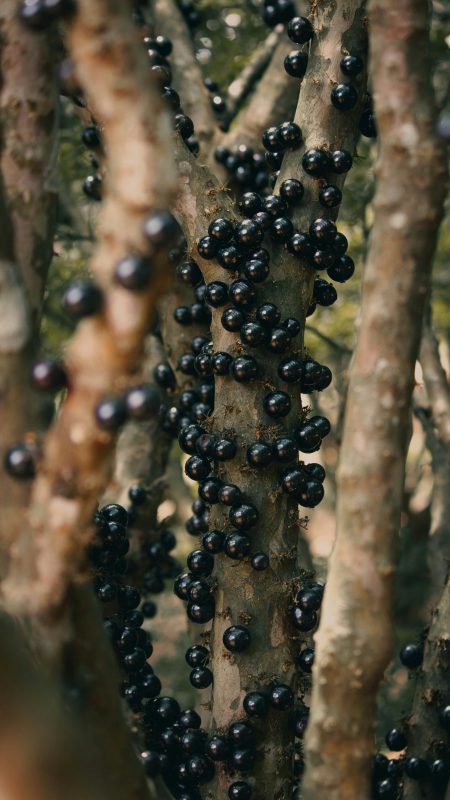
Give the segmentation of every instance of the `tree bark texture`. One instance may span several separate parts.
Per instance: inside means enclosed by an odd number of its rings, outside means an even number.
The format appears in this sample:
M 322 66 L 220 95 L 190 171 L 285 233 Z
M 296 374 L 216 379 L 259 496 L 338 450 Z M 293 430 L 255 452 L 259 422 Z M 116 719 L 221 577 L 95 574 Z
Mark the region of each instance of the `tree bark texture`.
M 423 313 L 429 285 L 431 264 L 446 190 L 446 168 L 441 145 L 436 137 L 434 103 L 430 79 L 428 9 L 422 0 L 402 0 L 394 6 L 386 0 L 372 0 L 370 12 L 371 36 L 371 71 L 380 139 L 374 224 L 363 284 L 363 297 L 359 335 L 351 369 L 338 477 L 337 538 L 331 561 L 317 641 L 310 723 L 306 736 L 307 766 L 303 791 L 305 800 L 320 797 L 324 800 L 366 800 L 369 796 L 375 694 L 391 654 L 392 640 L 391 624 L 392 590 L 402 495 L 414 366 L 418 351 Z
M 108 153 L 107 191 L 98 223 L 98 241 L 90 267 L 104 294 L 103 311 L 80 324 L 67 350 L 69 392 L 62 411 L 46 437 L 43 458 L 34 486 L 30 521 L 33 532 L 32 543 L 26 534 L 14 549 L 16 566 L 5 588 L 10 606 L 28 613 L 46 613 L 58 608 L 70 582 L 77 573 L 84 554 L 83 544 L 89 536 L 86 532 L 96 503 L 110 476 L 114 436 L 101 430 L 96 423 L 94 413 L 97 404 L 104 396 L 125 390 L 133 372 L 138 370 L 144 342 L 157 301 L 170 276 L 165 257 L 153 259 L 154 276 L 149 289 L 141 293 L 129 292 L 113 282 L 115 264 L 130 252 L 147 250 L 143 228 L 144 217 L 152 209 L 166 208 L 172 199 L 175 179 L 170 124 L 162 100 L 152 82 L 144 52 L 137 46 L 135 31 L 126 7 L 118 0 L 79 0 L 77 14 L 68 26 L 67 39 L 80 84 L 86 93 L 90 110 L 102 122 L 105 148 Z
M 268 688 L 272 680 L 295 687 L 294 659 L 302 639 L 290 626 L 288 612 L 295 590 L 301 587 L 306 573 L 297 566 L 299 508 L 280 491 L 278 470 L 270 467 L 257 475 L 247 464 L 245 454 L 248 445 L 258 439 L 271 440 L 291 430 L 304 416 L 300 394 L 292 394 L 292 412 L 281 422 L 271 421 L 264 412 L 262 402 L 266 392 L 276 388 L 286 389 L 277 376 L 277 358 L 255 349 L 255 355 L 261 366 L 261 378 L 251 385 L 237 384 L 229 378 L 216 377 L 215 409 L 209 425 L 214 433 L 232 436 L 238 447 L 237 456 L 218 470 L 221 478 L 240 487 L 246 500 L 256 505 L 260 520 L 250 534 L 253 552 L 267 552 L 271 564 L 264 573 L 256 573 L 247 561 L 232 562 L 223 556 L 217 556 L 214 576 L 217 582 L 216 613 L 210 637 L 214 681 L 212 701 L 212 726 L 219 731 L 244 716 L 242 701 L 248 691 Z M 324 146 L 334 149 L 342 146 L 353 152 L 356 145 L 359 108 L 344 116 L 330 105 L 333 69 L 347 48 L 364 54 L 366 35 L 361 2 L 316 9 L 312 19 L 316 35 L 312 44 L 308 71 L 302 83 L 295 121 L 302 127 L 305 149 Z M 286 800 L 291 797 L 294 742 L 287 715 L 274 711 L 256 728 L 260 746 L 254 770 L 258 786 L 258 796 L 266 800 Z M 194 160 L 186 155 L 178 159 L 183 182 L 177 203 L 186 229 L 195 240 L 204 235 L 209 221 L 217 216 L 234 217 L 235 213 L 228 196 Z M 257 293 L 257 306 L 266 300 L 278 304 L 284 317 L 295 316 L 303 327 L 312 292 L 313 275 L 310 270 L 284 252 L 273 248 L 271 275 Z M 301 179 L 305 186 L 305 201 L 294 211 L 293 220 L 297 229 L 307 230 L 311 221 L 325 213 L 318 201 L 318 184 L 300 168 L 303 147 L 285 156 L 279 181 L 292 177 Z M 245 652 L 234 656 L 223 649 L 222 638 L 224 630 L 232 624 L 246 624 L 253 640 Z M 213 310 L 212 330 L 214 351 L 227 351 L 235 357 L 243 351 L 241 343 L 220 324 L 222 309 Z M 205 794 L 208 799 L 221 800 L 226 797 L 231 777 L 219 764 L 214 782 Z M 225 273 L 212 262 L 203 262 L 192 252 L 201 267 L 206 281 L 228 279 Z M 211 526 L 231 530 L 224 511 L 214 506 Z M 303 332 L 293 345 L 293 353 L 303 355 Z

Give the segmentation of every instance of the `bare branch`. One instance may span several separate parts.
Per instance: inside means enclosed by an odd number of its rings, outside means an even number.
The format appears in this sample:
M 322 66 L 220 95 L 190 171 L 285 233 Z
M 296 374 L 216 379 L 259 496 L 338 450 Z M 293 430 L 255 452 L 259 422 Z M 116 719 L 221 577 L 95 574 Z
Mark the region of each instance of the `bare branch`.
M 226 101 L 228 118 L 230 121 L 234 118 L 244 102 L 259 80 L 270 62 L 276 47 L 284 34 L 276 31 L 271 31 L 266 38 L 255 51 L 250 60 L 237 77 L 232 82 L 228 88 Z
M 433 256 L 446 187 L 446 169 L 442 149 L 435 135 L 435 114 L 430 75 L 427 7 L 419 0 L 402 0 L 394 6 L 387 0 L 371 0 L 371 68 L 380 141 L 374 229 L 363 284 L 363 302 L 358 342 L 352 363 L 338 479 L 337 538 L 331 561 L 317 641 L 310 723 L 306 737 L 307 766 L 303 790 L 305 798 L 364 800 L 369 796 L 375 695 L 392 648 L 391 615 L 396 543 L 399 528 L 413 376 Z M 402 265 L 393 271 L 392 264 Z
M 67 361 L 70 379 L 70 390 L 62 411 L 46 438 L 43 462 L 33 490 L 33 506 L 30 518 L 33 529 L 32 543 L 28 539 L 15 549 L 16 567 L 6 586 L 9 602 L 28 613 L 47 612 L 58 607 L 72 578 L 77 574 L 83 554 L 83 543 L 95 504 L 109 477 L 114 436 L 100 429 L 95 422 L 94 409 L 102 397 L 125 389 L 130 372 L 138 367 L 148 326 L 160 293 L 171 276 L 164 259 L 154 260 L 154 278 L 148 290 L 141 293 L 130 292 L 113 283 L 115 263 L 132 251 L 147 251 L 142 222 L 149 209 L 168 207 L 173 194 L 174 178 L 170 124 L 157 91 L 153 88 L 144 52 L 136 44 L 135 32 L 126 6 L 116 0 L 79 0 L 77 14 L 68 27 L 68 41 L 79 79 L 94 115 L 102 122 L 105 147 L 109 157 L 108 190 L 98 222 L 98 243 L 90 266 L 105 295 L 102 313 L 82 321 L 68 348 Z
M 439 348 L 437 340 L 429 324 L 425 323 L 423 330 L 419 357 L 427 392 L 432 410 L 434 421 L 441 441 L 450 446 L 450 385 L 439 355 Z

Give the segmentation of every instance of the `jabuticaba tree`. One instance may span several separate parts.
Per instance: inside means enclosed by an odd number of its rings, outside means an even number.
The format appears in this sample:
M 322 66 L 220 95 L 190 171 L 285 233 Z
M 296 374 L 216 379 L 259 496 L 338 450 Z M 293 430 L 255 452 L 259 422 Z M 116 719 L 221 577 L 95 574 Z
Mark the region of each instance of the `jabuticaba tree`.
M 419 796 L 426 781 L 427 800 L 443 798 L 448 777 L 448 697 L 445 688 L 447 594 L 439 604 L 426 644 L 410 643 L 399 656 L 405 668 L 420 670 L 410 727 L 413 752 L 408 752 L 404 725 L 387 732 L 386 748 L 408 756 L 397 761 L 374 751 L 372 717 L 374 696 L 389 650 L 391 547 L 399 522 L 412 372 L 445 186 L 441 143 L 435 138 L 427 48 L 426 9 L 416 0 L 405 0 L 393 10 L 374 0 L 370 16 L 363 0 L 310 5 L 309 13 L 290 0 L 261 3 L 261 18 L 279 39 L 246 105 L 230 129 L 223 89 L 201 75 L 192 44 L 201 17 L 192 0 L 125 3 L 120 0 L 23 0 L 8 7 L 8 23 L 38 47 L 54 38 L 55 53 L 65 52 L 63 92 L 85 124 L 81 142 L 91 152 L 94 171 L 82 184 L 87 200 L 100 204 L 96 243 L 89 266 L 93 277 L 69 285 L 61 304 L 77 326 L 61 361 L 44 357 L 35 363 L 31 376 L 34 388 L 59 394 L 59 411 L 39 447 L 22 421 L 18 438 L 1 445 L 7 479 L 31 494 L 30 507 L 18 509 L 10 569 L 2 588 L 5 609 L 25 619 L 42 672 L 54 681 L 55 720 L 70 707 L 67 781 L 91 748 L 94 767 L 89 791 L 74 781 L 74 799 L 96 794 L 118 800 L 142 800 L 157 796 L 188 800 L 375 799 Z M 360 136 L 377 138 L 371 85 L 380 114 L 381 156 L 373 239 L 366 271 L 360 336 L 350 380 L 342 475 L 352 474 L 352 451 L 362 459 L 360 495 L 342 480 L 338 544 L 331 563 L 330 586 L 317 581 L 301 529 L 324 496 L 325 471 L 316 454 L 331 428 L 328 419 L 310 408 L 334 378 L 329 368 L 317 360 L 305 334 L 306 320 L 318 306 L 331 307 L 356 268 L 336 224 L 346 177 L 353 165 Z M 144 620 L 153 619 L 168 581 L 185 606 L 193 641 L 185 654 L 191 684 L 201 699 L 196 708 L 183 708 L 151 666 L 153 644 Z M 156 515 L 165 466 L 175 439 L 186 456 L 184 471 L 199 487 L 186 528 L 194 543 L 184 568 L 175 558 L 176 536 Z M 401 351 L 391 389 L 401 422 L 393 424 L 374 367 L 358 406 L 355 388 L 367 355 L 389 364 L 389 330 L 393 331 Z M 347 566 L 341 555 L 361 519 L 352 512 L 362 496 L 379 527 L 367 525 L 354 549 L 355 594 L 348 597 Z M 360 567 L 378 546 L 387 565 L 383 596 L 375 604 Z M 60 800 L 63 784 L 47 786 L 32 772 L 37 800 Z M 414 171 L 421 203 L 407 190 L 414 160 L 428 167 L 427 180 Z M 386 509 L 371 507 L 374 471 Z M 426 721 L 442 733 L 442 745 L 425 741 Z M 353 609 L 346 626 L 333 628 L 334 614 Z M 383 468 L 387 445 L 396 449 L 393 472 Z M 346 629 L 352 644 L 352 680 L 347 679 Z M 149 374 L 146 346 L 151 338 L 158 357 Z M 377 311 L 390 309 L 391 328 L 378 325 Z M 373 664 L 365 665 L 374 648 L 367 619 L 377 623 Z M 50 207 L 45 230 L 46 253 L 52 240 Z M 302 740 L 309 722 L 306 773 Z M 41 679 L 31 677 L 33 707 Z M 11 250 L 20 277 L 27 267 Z M 385 36 L 390 57 L 383 73 Z M 392 250 L 382 258 L 387 233 Z M 21 370 L 20 391 L 30 390 Z M 338 653 L 330 671 L 328 651 Z M 317 657 L 312 636 L 319 629 Z M 368 75 L 370 39 L 373 75 Z M 8 185 L 0 208 L 12 195 Z M 411 57 L 411 40 L 421 59 Z M 398 267 L 393 278 L 389 253 Z

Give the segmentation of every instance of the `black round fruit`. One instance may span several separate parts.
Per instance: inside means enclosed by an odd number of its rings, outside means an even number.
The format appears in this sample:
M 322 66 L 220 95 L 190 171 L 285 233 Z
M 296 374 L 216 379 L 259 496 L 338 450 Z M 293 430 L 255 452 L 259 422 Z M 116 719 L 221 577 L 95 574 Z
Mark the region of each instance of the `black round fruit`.
M 172 242 L 176 242 L 180 238 L 181 230 L 174 216 L 168 210 L 155 210 L 149 214 L 144 223 L 144 233 L 153 249 L 158 250 L 164 248 L 168 248 Z
M 243 781 L 234 781 L 229 787 L 228 792 L 228 796 L 229 800 L 250 800 L 252 793 L 252 788 L 247 782 Z
M 291 608 L 290 615 L 291 621 L 296 630 L 303 632 L 308 632 L 314 629 L 317 624 L 317 615 L 315 611 L 308 611 L 296 605 Z
M 346 55 L 341 59 L 340 64 L 341 71 L 348 77 L 354 77 L 358 75 L 362 70 L 364 65 L 362 60 L 359 56 L 351 55 Z
M 103 399 L 96 407 L 95 412 L 95 416 L 98 426 L 105 431 L 114 432 L 118 430 L 126 421 L 127 417 L 127 409 L 125 400 L 121 397 L 116 397 L 112 396 Z
M 334 150 L 331 155 L 331 163 L 332 171 L 337 174 L 343 174 L 349 171 L 353 164 L 353 160 L 352 156 L 350 152 L 346 150 Z
M 117 265 L 114 274 L 115 281 L 123 287 L 132 291 L 144 291 L 148 286 L 152 276 L 151 263 L 146 257 L 140 254 L 131 254 L 120 261 Z
M 341 203 L 342 199 L 342 193 L 340 189 L 336 186 L 329 184 L 321 188 L 319 195 L 319 200 L 322 205 L 327 208 L 332 208 L 336 207 Z
M 268 697 L 270 704 L 275 710 L 282 711 L 289 710 L 294 704 L 294 695 L 290 687 L 284 684 L 278 684 L 271 689 Z
M 302 159 L 302 166 L 306 173 L 314 177 L 323 177 L 332 169 L 332 164 L 330 156 L 328 152 L 322 149 L 312 148 L 305 152 Z
M 263 571 L 268 568 L 269 564 L 269 556 L 265 553 L 257 553 L 252 556 L 251 561 L 251 567 L 257 571 Z
M 301 78 L 305 75 L 308 63 L 308 57 L 307 53 L 297 50 L 293 50 L 284 58 L 284 68 L 287 74 L 295 78 Z
M 253 505 L 247 504 L 243 504 L 236 507 L 232 507 L 229 513 L 229 521 L 237 528 L 244 531 L 248 530 L 255 525 L 258 520 L 258 511 Z
M 66 312 L 75 320 L 79 320 L 85 317 L 91 316 L 99 312 L 103 303 L 103 296 L 101 291 L 92 281 L 83 279 L 73 282 L 66 291 L 63 298 L 63 306 Z
M 267 394 L 264 398 L 263 403 L 264 409 L 269 416 L 275 419 L 281 418 L 289 414 L 291 407 L 291 401 L 290 397 L 286 392 L 280 391 L 274 391 Z
M 400 660 L 403 665 L 410 669 L 415 669 L 419 667 L 422 663 L 423 659 L 423 646 L 413 643 L 404 646 L 400 652 Z
M 406 737 L 404 733 L 401 729 L 393 728 L 386 735 L 385 741 L 387 746 L 391 751 L 398 752 L 402 750 L 407 747 L 407 742 Z
M 187 558 L 187 565 L 192 575 L 199 576 L 206 576 L 210 575 L 214 567 L 214 559 L 211 554 L 203 550 L 197 549 L 190 553 Z
M 270 445 L 265 442 L 259 441 L 249 446 L 247 450 L 247 460 L 250 466 L 259 469 L 267 467 L 272 462 L 272 449 Z
M 249 647 L 251 640 L 250 634 L 247 628 L 243 626 L 231 626 L 225 630 L 223 634 L 223 643 L 227 650 L 231 652 L 242 652 Z
M 287 32 L 290 39 L 297 44 L 303 44 L 309 41 L 313 38 L 314 32 L 313 26 L 309 20 L 302 16 L 297 16 L 290 20 L 287 28 Z
M 246 383 L 256 379 L 258 372 L 258 366 L 256 361 L 253 357 L 241 356 L 233 360 L 230 371 L 232 376 L 237 382 Z
M 356 90 L 351 84 L 339 84 L 333 88 L 331 94 L 331 101 L 334 107 L 339 110 L 344 111 L 350 110 L 354 108 L 358 99 L 358 95 Z
M 211 222 L 208 228 L 208 232 L 209 236 L 221 243 L 226 243 L 233 237 L 233 224 L 229 220 L 222 218 L 217 218 Z

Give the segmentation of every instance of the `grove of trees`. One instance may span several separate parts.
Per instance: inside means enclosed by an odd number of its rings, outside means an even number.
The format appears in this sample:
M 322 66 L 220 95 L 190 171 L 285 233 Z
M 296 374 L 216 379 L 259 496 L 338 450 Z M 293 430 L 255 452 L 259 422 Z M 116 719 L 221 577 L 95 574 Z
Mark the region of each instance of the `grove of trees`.
M 450 133 L 449 10 L 437 0 L 0 0 L 0 688 L 0 799 L 10 800 L 450 800 L 450 545 L 449 224 L 445 214 Z

